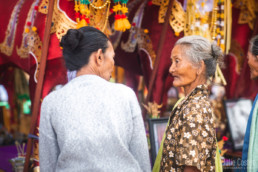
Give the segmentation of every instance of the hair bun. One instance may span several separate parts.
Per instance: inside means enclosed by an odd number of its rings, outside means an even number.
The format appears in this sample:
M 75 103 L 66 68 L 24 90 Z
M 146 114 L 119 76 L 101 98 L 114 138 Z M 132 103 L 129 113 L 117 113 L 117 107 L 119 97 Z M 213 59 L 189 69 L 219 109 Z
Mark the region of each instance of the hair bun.
M 215 52 L 217 48 L 217 46 L 216 45 L 212 43 L 211 46 L 211 53 L 212 57 L 216 60 L 218 59 L 218 56 Z
M 74 29 L 69 29 L 66 35 L 62 37 L 62 39 L 60 45 L 64 48 L 71 50 L 69 51 L 74 51 L 78 46 L 80 42 L 80 41 L 83 37 L 83 35 L 81 31 Z
M 219 46 L 216 45 L 216 43 L 212 43 L 211 46 L 211 53 L 212 57 L 216 60 L 216 64 L 217 63 L 221 66 L 219 67 L 224 67 L 223 58 L 224 58 L 224 54 Z

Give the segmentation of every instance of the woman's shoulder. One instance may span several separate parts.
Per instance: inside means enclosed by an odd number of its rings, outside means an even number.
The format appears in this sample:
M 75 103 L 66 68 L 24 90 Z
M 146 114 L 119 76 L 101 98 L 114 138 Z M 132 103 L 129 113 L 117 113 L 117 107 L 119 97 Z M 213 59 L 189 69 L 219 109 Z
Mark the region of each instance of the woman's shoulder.
M 116 92 L 117 92 L 121 94 L 134 94 L 134 91 L 132 90 L 133 89 L 123 84 L 119 83 L 110 83 L 110 88 Z
M 60 95 L 59 90 L 56 90 L 49 93 L 49 94 L 44 97 L 42 103 L 48 104 L 52 104 L 57 101 L 55 100 L 58 99 L 59 95 L 58 97 L 59 93 Z
M 183 107 L 182 108 L 182 112 L 184 117 L 199 115 L 204 116 L 212 116 L 212 108 L 208 98 L 206 97 L 196 97 L 187 101 Z

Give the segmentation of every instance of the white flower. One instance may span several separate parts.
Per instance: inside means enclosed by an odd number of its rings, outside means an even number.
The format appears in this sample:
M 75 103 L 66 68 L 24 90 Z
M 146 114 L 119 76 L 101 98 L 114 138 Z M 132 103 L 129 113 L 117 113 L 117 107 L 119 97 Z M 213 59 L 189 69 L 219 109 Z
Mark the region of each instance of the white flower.
M 192 150 L 192 152 L 191 150 L 189 154 L 193 156 L 194 158 L 195 154 L 195 150 Z
M 203 112 L 206 113 L 207 113 L 207 109 L 205 108 L 203 108 Z
M 206 148 L 206 143 L 204 142 L 201 144 L 202 148 Z
M 202 124 L 203 120 L 201 115 L 197 115 L 197 120 L 200 124 L 201 122 Z
M 191 115 L 187 117 L 187 120 L 191 121 L 192 120 L 192 116 Z
M 169 153 L 169 157 L 174 157 L 174 154 L 171 150 Z
M 175 130 L 175 128 L 171 128 L 170 131 L 173 133 Z
M 190 143 L 193 145 L 197 145 L 197 142 L 195 140 L 191 140 Z
M 198 158 L 194 158 L 194 162 L 197 162 L 198 160 Z
M 190 136 L 191 138 L 191 134 L 188 132 L 186 133 L 184 133 L 184 137 L 188 138 L 188 140 Z
M 187 157 L 186 154 L 183 154 L 182 157 L 184 159 L 188 158 Z
M 211 130 L 209 129 L 209 125 L 206 124 L 205 127 L 207 131 Z
M 168 134 L 167 136 L 167 140 L 168 138 L 170 140 L 172 136 L 170 135 L 172 134 Z
M 206 137 L 208 135 L 206 131 L 203 131 L 202 133 L 203 137 Z
M 209 152 L 209 150 L 208 149 L 205 150 L 206 154 L 207 156 Z
M 190 123 L 190 127 L 192 128 L 196 126 L 195 125 L 194 123 Z
M 174 168 L 172 167 L 171 166 L 170 172 L 176 172 Z
M 202 119 L 202 116 L 199 114 L 196 116 L 198 120 Z
M 198 135 L 198 131 L 197 130 L 193 130 L 192 133 L 195 137 L 196 136 Z

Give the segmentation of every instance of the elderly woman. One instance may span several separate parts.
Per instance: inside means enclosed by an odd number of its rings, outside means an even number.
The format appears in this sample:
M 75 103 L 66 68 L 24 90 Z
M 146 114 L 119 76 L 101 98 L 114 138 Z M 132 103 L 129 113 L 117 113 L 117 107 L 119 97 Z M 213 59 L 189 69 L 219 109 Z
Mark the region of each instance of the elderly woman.
M 257 165 L 258 159 L 258 146 L 257 148 L 258 142 L 258 132 L 257 134 L 258 128 L 258 93 L 253 104 L 251 112 L 248 121 L 245 135 L 243 148 L 242 155 L 242 162 L 241 164 L 243 165 L 242 172 L 251 171 L 257 172 L 258 170 L 258 163 Z M 252 38 L 249 45 L 248 56 L 248 64 L 250 68 L 250 76 L 252 80 L 257 80 L 258 78 L 258 35 L 256 35 L 256 36 Z M 257 89 L 256 92 L 257 94 Z
M 194 171 L 215 171 L 216 139 L 212 115 L 212 111 L 209 99 L 206 82 L 209 77 L 214 76 L 216 69 L 217 63 L 223 56 L 223 54 L 218 46 L 212 44 L 205 38 L 198 36 L 186 36 L 177 41 L 171 53 L 171 61 L 172 63 L 169 71 L 174 78 L 173 85 L 177 87 L 183 87 L 184 89 L 185 97 L 172 111 L 166 131 L 162 149 L 162 156 L 160 162 L 155 162 L 154 171 L 170 172 L 173 171 L 183 172 Z
M 71 71 L 76 71 L 76 77 L 60 89 L 49 94 L 43 101 L 41 110 L 39 144 L 40 168 L 40 172 L 63 171 L 71 172 L 78 171 L 105 171 L 109 172 L 118 171 L 136 172 L 143 171 L 150 171 L 150 166 L 147 141 L 140 108 L 136 97 L 133 91 L 124 85 L 108 82 L 111 76 L 114 64 L 114 58 L 115 54 L 111 43 L 105 35 L 100 31 L 92 27 L 84 27 L 77 30 L 73 29 L 69 30 L 66 35 L 62 38 L 61 43 L 64 58 L 67 69 Z

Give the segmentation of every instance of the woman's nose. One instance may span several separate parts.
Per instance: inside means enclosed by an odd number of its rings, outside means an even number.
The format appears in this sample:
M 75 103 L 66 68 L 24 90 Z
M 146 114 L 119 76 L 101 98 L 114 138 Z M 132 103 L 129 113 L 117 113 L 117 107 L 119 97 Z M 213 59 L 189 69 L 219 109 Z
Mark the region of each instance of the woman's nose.
M 169 73 L 173 74 L 171 73 L 174 72 L 174 65 L 172 63 L 169 69 Z

